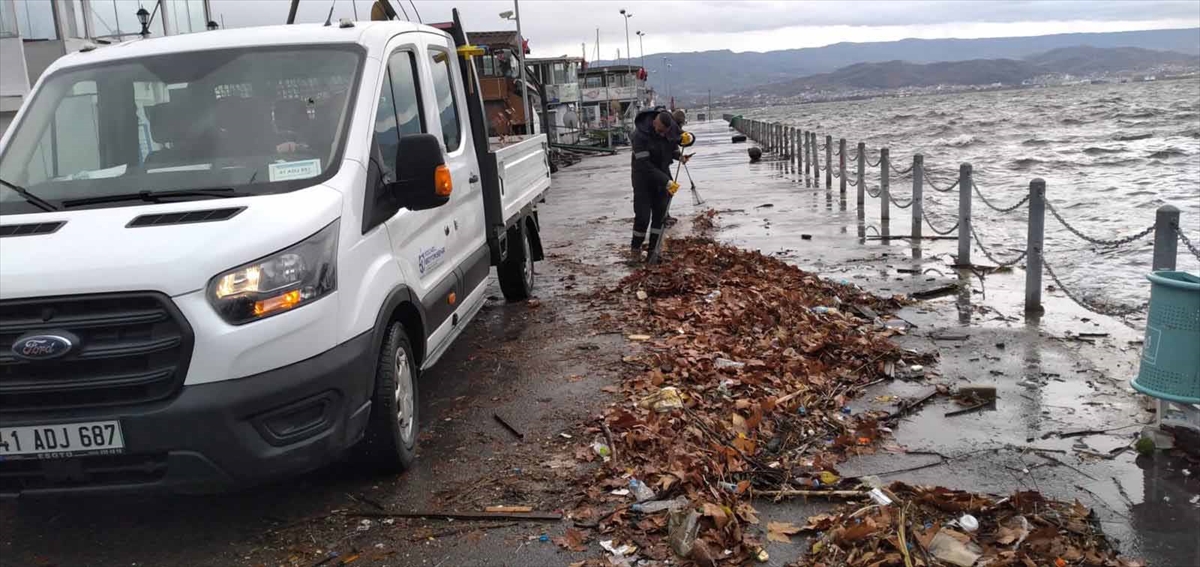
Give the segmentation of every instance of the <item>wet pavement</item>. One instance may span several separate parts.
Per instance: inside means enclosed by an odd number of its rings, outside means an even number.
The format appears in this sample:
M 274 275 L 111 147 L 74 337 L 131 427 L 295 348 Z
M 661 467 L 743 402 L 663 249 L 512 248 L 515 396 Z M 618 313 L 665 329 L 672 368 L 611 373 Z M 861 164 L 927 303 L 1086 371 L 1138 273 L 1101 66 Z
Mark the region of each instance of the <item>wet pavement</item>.
M 595 324 L 612 312 L 597 293 L 628 272 L 617 255 L 626 245 L 632 221 L 627 154 L 589 159 L 558 172 L 549 202 L 539 209 L 548 259 L 538 266 L 538 301 L 513 305 L 494 298 L 420 385 L 421 444 L 416 468 L 396 477 L 372 475 L 351 458 L 317 472 L 235 494 L 205 497 L 151 496 L 0 502 L 0 565 L 338 565 L 459 566 L 557 566 L 604 554 L 593 540 L 587 553 L 566 553 L 548 539 L 562 534 L 569 522 L 472 522 L 351 516 L 344 512 L 479 511 L 490 505 L 527 505 L 540 512 L 571 510 L 580 500 L 575 454 L 597 434 L 585 429 L 614 397 L 603 389 L 620 381 L 628 348 L 622 336 Z M 839 472 L 1001 494 L 1025 487 L 1092 506 L 1123 551 L 1156 566 L 1200 565 L 1200 507 L 1188 501 L 1200 493 L 1200 466 L 1162 455 L 1147 459 L 1122 450 L 1151 416 L 1132 394 L 1127 381 L 1137 370 L 1139 330 L 1083 311 L 1056 294 L 1048 292 L 1044 316 L 1027 320 L 1022 311 L 1023 272 L 978 275 L 949 268 L 954 242 L 926 241 L 918 256 L 908 242 L 867 239 L 876 230 L 907 235 L 907 213 L 894 213 L 892 227 L 864 221 L 879 214 L 868 205 L 860 220 L 853 194 L 843 201 L 837 190 L 811 189 L 781 162 L 748 163 L 745 144 L 731 144 L 727 127 L 716 121 L 694 125 L 700 141 L 689 169 L 706 204 L 693 206 L 685 183 L 672 208 L 681 220 L 709 207 L 719 210 L 717 238 L 784 258 L 802 268 L 885 295 L 966 284 L 950 295 L 911 306 L 897 314 L 914 326 L 900 341 L 905 347 L 941 355 L 924 380 L 880 384 L 853 404 L 854 410 L 888 407 L 892 396 L 920 396 L 938 383 L 995 385 L 999 397 L 993 409 L 947 418 L 953 402 L 937 399 L 899 424 L 891 449 L 845 462 Z M 764 521 L 797 521 L 828 507 L 824 502 L 754 502 Z M 784 565 L 799 558 L 804 546 L 800 537 L 792 545 L 769 543 L 770 565 Z M 524 434 L 520 440 L 496 421 L 496 413 Z M 1057 436 L 1092 429 L 1106 433 Z

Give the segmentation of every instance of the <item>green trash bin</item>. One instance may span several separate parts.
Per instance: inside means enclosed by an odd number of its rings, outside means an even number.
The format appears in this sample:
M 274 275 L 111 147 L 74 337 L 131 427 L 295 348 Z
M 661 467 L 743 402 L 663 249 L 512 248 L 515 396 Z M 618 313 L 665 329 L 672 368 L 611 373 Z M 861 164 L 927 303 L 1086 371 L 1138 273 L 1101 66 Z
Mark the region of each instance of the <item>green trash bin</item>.
M 1185 272 L 1171 271 L 1158 271 L 1147 276 L 1152 285 L 1148 317 L 1139 372 L 1131 384 L 1135 390 L 1152 397 L 1175 402 L 1193 404 L 1200 403 L 1200 277 Z

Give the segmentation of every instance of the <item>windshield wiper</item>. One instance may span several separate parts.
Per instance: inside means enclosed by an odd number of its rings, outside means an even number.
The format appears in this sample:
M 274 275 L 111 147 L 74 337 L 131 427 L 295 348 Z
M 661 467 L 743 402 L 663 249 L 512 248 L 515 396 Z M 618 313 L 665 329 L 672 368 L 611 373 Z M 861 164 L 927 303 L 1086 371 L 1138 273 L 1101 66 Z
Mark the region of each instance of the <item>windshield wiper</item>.
M 232 188 L 206 188 L 165 191 L 142 191 L 134 193 L 117 194 L 68 200 L 61 202 L 64 208 L 76 207 L 85 205 L 117 202 L 133 200 L 140 200 L 152 203 L 161 203 L 165 199 L 185 197 L 229 198 L 247 196 L 247 194 L 239 192 Z
M 0 184 L 12 190 L 21 196 L 30 203 L 45 211 L 50 212 L 59 210 L 59 208 L 51 203 L 31 193 L 24 188 L 4 180 L 0 178 Z

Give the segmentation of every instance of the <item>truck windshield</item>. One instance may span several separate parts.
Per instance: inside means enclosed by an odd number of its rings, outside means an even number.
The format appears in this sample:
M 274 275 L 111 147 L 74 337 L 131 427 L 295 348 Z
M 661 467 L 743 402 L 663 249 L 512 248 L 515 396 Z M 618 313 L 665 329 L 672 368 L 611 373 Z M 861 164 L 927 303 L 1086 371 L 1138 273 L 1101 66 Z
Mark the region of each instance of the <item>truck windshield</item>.
M 293 47 L 278 49 L 246 49 L 187 52 L 67 69 L 45 79 L 0 154 L 0 178 L 56 205 L 73 202 L 88 207 L 137 205 L 138 200 L 107 200 L 97 198 L 131 193 L 223 188 L 242 194 L 280 193 L 312 185 L 335 174 L 364 54 L 355 46 Z M 0 186 L 0 215 L 42 211 L 9 187 Z

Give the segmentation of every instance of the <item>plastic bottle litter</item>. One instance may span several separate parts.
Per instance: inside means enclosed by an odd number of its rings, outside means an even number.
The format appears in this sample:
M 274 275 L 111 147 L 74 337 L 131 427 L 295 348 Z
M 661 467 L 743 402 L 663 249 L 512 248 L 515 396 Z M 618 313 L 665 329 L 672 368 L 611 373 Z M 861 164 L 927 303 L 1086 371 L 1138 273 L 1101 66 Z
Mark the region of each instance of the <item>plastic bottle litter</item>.
M 736 483 L 726 482 L 719 482 L 718 484 L 720 488 L 728 492 L 736 492 L 738 486 Z
M 706 302 L 711 302 L 721 297 L 721 290 L 714 290 L 706 295 L 704 298 Z
M 631 478 L 629 481 L 629 488 L 638 503 L 654 500 L 656 496 L 655 492 L 643 482 L 635 478 Z
M 714 364 L 716 369 L 740 369 L 745 367 L 745 363 L 739 362 L 724 358 L 717 358 Z
M 979 527 L 978 519 L 969 514 L 965 514 L 959 518 L 958 523 L 963 530 L 969 533 L 975 532 Z
M 648 397 L 640 402 L 639 406 L 646 408 L 651 408 L 660 413 L 666 413 L 683 407 L 683 401 L 678 389 L 674 387 L 664 387 L 658 392 Z
M 678 556 L 686 558 L 690 556 L 698 534 L 700 514 L 693 508 L 689 508 L 685 510 L 679 510 L 672 513 L 668 523 L 670 544 L 673 550 Z
M 671 500 L 662 500 L 652 501 L 635 504 L 630 508 L 635 512 L 646 514 L 650 514 L 665 511 L 674 512 L 686 508 L 689 503 L 685 497 L 681 496 Z
M 817 306 L 810 309 L 813 313 L 820 314 L 837 314 L 838 312 L 837 308 L 822 306 Z
M 539 542 L 547 542 L 551 540 L 547 534 L 543 534 L 538 537 Z
M 591 446 L 594 452 L 606 462 L 611 458 L 611 449 L 605 444 L 599 440 L 595 440 Z

